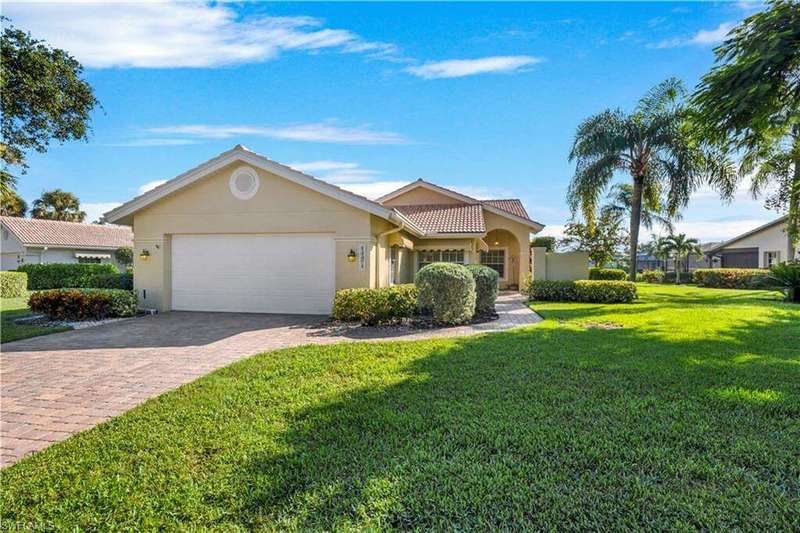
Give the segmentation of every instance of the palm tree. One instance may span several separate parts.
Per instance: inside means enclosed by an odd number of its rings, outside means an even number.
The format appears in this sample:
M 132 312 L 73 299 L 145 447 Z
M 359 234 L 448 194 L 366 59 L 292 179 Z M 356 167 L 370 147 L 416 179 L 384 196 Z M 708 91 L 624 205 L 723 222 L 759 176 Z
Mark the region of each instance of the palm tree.
M 77 222 L 83 222 L 87 214 L 80 209 L 80 201 L 74 194 L 58 189 L 42 193 L 41 197 L 33 202 L 33 208 L 31 212 L 32 218 Z
M 661 263 L 661 267 L 666 273 L 667 263 L 670 252 L 668 248 L 666 238 L 662 237 L 658 237 L 654 234 L 651 234 L 651 240 L 641 246 L 642 251 L 643 251 L 649 255 L 656 257 Z
M 701 254 L 702 252 L 699 247 L 699 243 L 697 239 L 691 238 L 687 238 L 686 234 L 681 233 L 677 235 L 669 235 L 665 240 L 666 250 L 674 254 L 675 260 L 676 284 L 680 284 L 680 263 L 683 258 L 687 258 L 691 253 Z
M 14 190 L 10 190 L 6 193 L 0 193 L 0 215 L 16 217 L 24 217 L 28 209 L 27 203 Z
M 656 223 L 663 227 L 667 232 L 672 233 L 674 229 L 673 224 L 673 220 L 680 220 L 680 214 L 675 214 L 670 216 L 668 208 L 660 198 L 651 198 L 643 197 L 641 208 L 641 225 L 650 231 Z M 607 198 L 608 203 L 604 205 L 602 209 L 616 213 L 623 216 L 631 217 L 633 199 L 633 186 L 628 183 L 617 183 L 612 186 Z
M 607 110 L 584 121 L 578 128 L 569 159 L 576 162 L 576 171 L 568 190 L 568 201 L 573 212 L 582 211 L 588 223 L 593 223 L 595 210 L 600 196 L 617 173 L 626 173 L 631 179 L 630 214 L 630 276 L 634 281 L 636 272 L 636 259 L 643 204 L 653 206 L 666 203 L 668 218 L 673 218 L 688 202 L 690 194 L 703 182 L 717 183 L 724 181 L 719 177 L 735 174 L 733 166 L 724 156 L 706 150 L 693 140 L 685 124 L 688 112 L 682 102 L 685 91 L 681 81 L 672 77 L 658 85 L 642 98 L 631 115 L 618 110 Z

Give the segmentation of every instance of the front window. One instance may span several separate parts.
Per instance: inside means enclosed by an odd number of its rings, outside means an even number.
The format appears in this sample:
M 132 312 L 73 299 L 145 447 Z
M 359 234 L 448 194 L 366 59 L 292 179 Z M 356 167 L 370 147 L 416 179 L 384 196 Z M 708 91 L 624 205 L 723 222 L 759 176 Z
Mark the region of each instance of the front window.
M 501 249 L 492 249 L 492 250 L 481 252 L 481 264 L 489 267 L 497 271 L 501 279 L 505 279 L 505 250 Z
M 418 253 L 418 266 L 420 269 L 429 264 L 436 262 L 446 262 L 464 264 L 464 249 L 457 250 L 420 250 Z
M 78 263 L 87 264 L 98 264 L 102 262 L 101 258 L 97 257 L 79 257 L 78 259 Z

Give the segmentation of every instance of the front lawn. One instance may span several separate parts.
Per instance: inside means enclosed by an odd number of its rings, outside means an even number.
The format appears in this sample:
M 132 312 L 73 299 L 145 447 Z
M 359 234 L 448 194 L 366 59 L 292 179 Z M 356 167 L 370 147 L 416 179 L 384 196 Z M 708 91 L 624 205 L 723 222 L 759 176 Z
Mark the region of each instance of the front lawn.
M 0 298 L 0 343 L 4 343 L 27 338 L 68 330 L 68 327 L 47 327 L 32 325 L 25 325 L 15 324 L 14 320 L 30 314 L 28 307 L 28 296 L 19 298 Z
M 626 305 L 535 303 L 547 321 L 523 330 L 461 339 L 304 347 L 263 354 L 227 367 L 6 469 L 0 475 L 3 520 L 13 523 L 36 523 L 60 529 L 385 529 L 682 529 L 799 530 L 800 517 L 800 308 L 779 302 L 771 292 L 702 289 L 688 286 L 639 285 L 641 301 Z

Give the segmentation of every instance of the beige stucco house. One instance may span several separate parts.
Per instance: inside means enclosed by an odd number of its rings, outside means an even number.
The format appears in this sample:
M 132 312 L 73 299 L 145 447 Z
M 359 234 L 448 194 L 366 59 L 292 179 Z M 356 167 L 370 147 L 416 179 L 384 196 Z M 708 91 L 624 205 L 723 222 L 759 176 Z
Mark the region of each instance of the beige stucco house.
M 706 255 L 712 259 L 712 266 L 717 267 L 740 268 L 768 268 L 776 263 L 800 258 L 800 249 L 795 249 L 787 233 L 788 214 L 706 250 Z
M 530 269 L 529 237 L 544 227 L 530 218 L 519 200 L 480 200 L 419 180 L 374 201 L 352 193 L 267 158 L 239 145 L 105 214 L 107 222 L 132 225 L 135 237 L 134 279 L 142 306 L 164 310 L 183 310 L 328 314 L 335 290 L 354 287 L 379 287 L 412 281 L 418 268 L 434 261 L 487 264 L 500 272 L 501 287 L 517 288 Z
M 29 218 L 0 216 L 0 253 L 2 261 L 2 270 L 13 270 L 25 264 L 78 263 L 111 263 L 123 272 L 127 267 L 116 260 L 115 251 L 121 247 L 133 247 L 133 235 L 129 226 L 89 224 Z

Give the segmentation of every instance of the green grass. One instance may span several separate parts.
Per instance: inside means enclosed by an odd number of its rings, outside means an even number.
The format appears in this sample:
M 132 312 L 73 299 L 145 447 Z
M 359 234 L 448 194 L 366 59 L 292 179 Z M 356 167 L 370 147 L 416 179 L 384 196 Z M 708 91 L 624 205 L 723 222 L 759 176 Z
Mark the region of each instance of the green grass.
M 43 523 L 59 529 L 182 528 L 297 530 L 382 529 L 624 529 L 799 530 L 800 518 L 800 308 L 780 302 L 774 293 L 640 284 L 641 301 L 627 305 L 536 303 L 546 322 L 527 329 L 469 338 L 403 343 L 347 344 L 289 349 L 252 357 L 151 401 L 125 415 L 38 454 L 2 472 L 2 512 L 6 521 Z
M 0 343 L 4 343 L 27 338 L 68 330 L 71 328 L 67 327 L 46 327 L 31 325 L 25 325 L 15 324 L 14 320 L 30 314 L 27 303 L 28 299 L 26 296 L 19 298 L 0 298 Z

